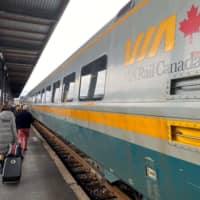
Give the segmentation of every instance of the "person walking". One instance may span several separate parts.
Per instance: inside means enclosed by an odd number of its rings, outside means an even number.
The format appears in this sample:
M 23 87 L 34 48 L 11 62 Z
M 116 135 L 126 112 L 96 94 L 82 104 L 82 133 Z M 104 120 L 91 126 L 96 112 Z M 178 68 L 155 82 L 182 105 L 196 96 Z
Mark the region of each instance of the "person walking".
M 16 113 L 16 119 L 15 119 L 18 135 L 18 142 L 21 146 L 22 150 L 25 151 L 27 150 L 29 134 L 29 132 L 31 124 L 33 121 L 34 120 L 31 114 L 28 110 L 28 106 L 23 104 L 22 111 Z
M 14 111 L 15 117 L 17 113 L 20 112 L 22 111 L 20 110 L 22 110 L 20 105 L 16 105 L 15 108 L 15 113 Z
M 7 105 L 2 105 L 0 109 L 0 161 L 1 167 L 3 166 L 3 162 L 5 154 L 7 153 L 9 148 L 9 144 L 14 144 L 17 140 L 17 134 L 15 120 L 14 114 L 11 111 L 9 106 Z

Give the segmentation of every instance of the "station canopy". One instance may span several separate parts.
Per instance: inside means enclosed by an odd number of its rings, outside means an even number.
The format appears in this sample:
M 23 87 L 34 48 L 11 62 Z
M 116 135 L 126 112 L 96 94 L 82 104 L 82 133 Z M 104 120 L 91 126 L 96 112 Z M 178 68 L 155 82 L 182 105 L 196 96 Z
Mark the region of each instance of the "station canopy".
M 18 97 L 26 83 L 43 50 L 54 29 L 69 1 L 70 0 L 0 0 L 0 53 L 2 53 L 8 73 L 8 79 L 11 91 L 13 97 Z

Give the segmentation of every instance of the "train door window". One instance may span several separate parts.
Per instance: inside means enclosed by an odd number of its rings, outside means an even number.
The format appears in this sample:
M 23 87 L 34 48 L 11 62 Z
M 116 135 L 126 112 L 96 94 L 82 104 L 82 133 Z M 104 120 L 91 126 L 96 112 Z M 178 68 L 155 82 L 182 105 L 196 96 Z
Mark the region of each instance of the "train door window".
M 52 101 L 52 103 L 58 103 L 60 99 L 60 81 L 58 81 L 54 83 L 53 86 Z
M 62 102 L 66 102 L 73 101 L 74 90 L 75 82 L 75 73 L 71 73 L 71 74 L 65 77 L 63 81 L 63 85 L 62 98 Z
M 46 88 L 45 95 L 46 99 L 46 103 L 50 103 L 51 101 L 51 86 L 49 86 Z
M 43 89 L 41 93 L 41 99 L 42 103 L 45 103 L 45 89 Z
M 82 68 L 81 73 L 81 82 L 79 95 L 79 99 L 82 100 L 99 100 L 103 98 L 104 94 L 105 83 L 106 75 L 107 57 L 108 56 L 104 55 L 103 56 L 90 63 Z

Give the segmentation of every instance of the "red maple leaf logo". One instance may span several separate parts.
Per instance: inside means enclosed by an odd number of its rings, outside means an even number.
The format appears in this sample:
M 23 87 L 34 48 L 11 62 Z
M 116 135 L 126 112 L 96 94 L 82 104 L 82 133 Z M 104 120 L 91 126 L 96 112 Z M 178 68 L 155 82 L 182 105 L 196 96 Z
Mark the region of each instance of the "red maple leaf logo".
M 200 13 L 198 13 L 198 7 L 195 7 L 194 4 L 190 10 L 189 10 L 187 14 L 188 18 L 189 19 L 184 19 L 180 24 L 180 28 L 178 29 L 184 33 L 184 37 L 185 37 L 189 36 L 190 38 L 190 43 L 192 43 L 192 37 L 193 33 L 199 32 L 200 30 Z

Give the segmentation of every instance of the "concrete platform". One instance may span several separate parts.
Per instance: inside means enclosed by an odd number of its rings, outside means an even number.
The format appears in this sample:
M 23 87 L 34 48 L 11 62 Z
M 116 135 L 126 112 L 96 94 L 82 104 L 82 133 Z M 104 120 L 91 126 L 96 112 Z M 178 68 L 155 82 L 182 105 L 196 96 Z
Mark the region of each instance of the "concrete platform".
M 22 172 L 21 182 L 18 184 L 4 184 L 0 183 L 0 200 L 13 200 L 11 199 L 20 200 L 78 200 L 73 192 L 70 188 L 66 183 L 55 165 L 55 164 L 48 154 L 35 134 L 31 130 L 31 135 L 29 141 L 29 145 L 28 150 L 25 155 L 23 163 Z

